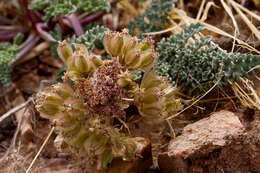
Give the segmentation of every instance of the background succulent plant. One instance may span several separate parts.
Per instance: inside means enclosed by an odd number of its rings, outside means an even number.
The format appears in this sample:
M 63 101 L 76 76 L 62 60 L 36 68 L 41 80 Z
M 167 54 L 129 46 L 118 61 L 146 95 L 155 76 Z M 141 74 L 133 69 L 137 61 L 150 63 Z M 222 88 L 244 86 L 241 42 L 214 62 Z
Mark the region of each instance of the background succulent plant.
M 260 56 L 256 56 L 248 54 L 232 53 L 228 53 L 217 45 L 211 42 L 212 37 L 209 36 L 205 37 L 201 37 L 198 39 L 194 39 L 194 43 L 188 40 L 193 38 L 194 35 L 205 28 L 202 24 L 196 23 L 198 24 L 192 24 L 184 28 L 182 32 L 173 35 L 167 39 L 163 39 L 158 43 L 157 50 L 160 54 L 156 68 L 157 75 L 164 76 L 171 84 L 177 84 L 178 87 L 192 94 L 196 94 L 207 91 L 210 88 L 219 80 L 219 86 L 227 85 L 229 81 L 233 82 L 238 81 L 238 77 L 246 77 L 256 71 L 257 69 L 249 71 L 254 67 L 260 64 Z
M 178 2 L 177 0 L 152 0 L 151 5 L 147 8 L 146 9 L 144 13 L 139 16 L 138 17 L 135 21 L 130 23 L 129 27 L 128 27 L 131 33 L 134 33 L 135 30 L 145 33 L 148 32 L 153 32 L 162 30 L 164 25 L 167 23 L 168 19 L 168 13 L 171 11 L 174 4 Z M 142 0 L 145 1 L 147 0 Z
M 109 32 L 105 35 L 104 44 L 106 50 L 112 58 L 111 60 L 101 60 L 98 56 L 89 53 L 85 46 L 80 44 L 75 44 L 75 52 L 66 41 L 60 42 L 58 48 L 58 53 L 61 58 L 68 67 L 63 79 L 63 83 L 56 84 L 38 95 L 38 99 L 36 108 L 40 111 L 42 116 L 49 119 L 54 122 L 57 130 L 61 135 L 66 143 L 76 148 L 84 150 L 85 152 L 94 154 L 98 159 L 98 168 L 106 168 L 114 157 L 119 157 L 125 160 L 133 160 L 136 156 L 137 149 L 136 144 L 133 138 L 127 137 L 115 127 L 115 123 L 114 118 L 126 118 L 124 110 L 130 105 L 134 105 L 139 109 L 140 115 L 144 117 L 151 122 L 158 122 L 171 113 L 178 110 L 180 107 L 179 101 L 175 99 L 175 89 L 170 86 L 162 77 L 158 77 L 154 72 L 153 67 L 158 56 L 154 49 L 153 42 L 149 37 L 141 41 L 135 37 L 131 37 L 125 29 L 123 32 Z M 145 71 L 141 84 L 134 82 L 134 76 L 129 72 L 134 72 L 141 69 Z

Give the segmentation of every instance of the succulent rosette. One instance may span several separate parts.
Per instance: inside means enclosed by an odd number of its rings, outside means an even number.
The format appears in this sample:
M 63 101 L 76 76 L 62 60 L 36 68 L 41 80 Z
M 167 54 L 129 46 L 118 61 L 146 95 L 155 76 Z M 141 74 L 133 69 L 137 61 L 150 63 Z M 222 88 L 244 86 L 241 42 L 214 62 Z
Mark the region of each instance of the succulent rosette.
M 56 84 L 38 94 L 36 107 L 43 117 L 51 120 L 62 137 L 64 142 L 80 150 L 93 154 L 98 157 L 97 164 L 99 169 L 107 168 L 108 164 L 116 157 L 129 161 L 137 157 L 137 149 L 136 142 L 130 137 L 128 137 L 115 126 L 115 118 L 126 119 L 126 114 L 125 109 L 132 105 L 137 107 L 141 116 L 145 118 L 150 122 L 159 122 L 170 114 L 180 109 L 180 102 L 175 97 L 175 93 L 176 89 L 169 85 L 163 78 L 156 75 L 153 68 L 158 56 L 154 48 L 152 39 L 148 37 L 141 42 L 135 37 L 130 36 L 126 29 L 122 32 L 108 32 L 104 39 L 104 44 L 106 52 L 113 58 L 110 60 L 102 60 L 96 55 L 89 53 L 84 45 L 75 44 L 75 50 L 65 41 L 59 43 L 58 54 L 67 66 L 67 70 L 63 78 L 63 83 Z M 135 82 L 132 72 L 142 69 L 146 71 L 140 84 Z

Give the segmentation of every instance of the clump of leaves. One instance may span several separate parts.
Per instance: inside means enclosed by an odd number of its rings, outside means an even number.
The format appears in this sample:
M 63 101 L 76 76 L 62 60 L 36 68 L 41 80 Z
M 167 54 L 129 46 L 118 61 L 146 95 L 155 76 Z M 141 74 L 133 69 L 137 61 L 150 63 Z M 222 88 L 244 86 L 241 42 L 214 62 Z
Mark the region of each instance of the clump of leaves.
M 48 1 L 36 0 L 29 5 L 29 9 L 32 10 L 44 10 L 45 14 L 44 18 L 45 22 L 47 22 L 53 17 L 54 20 L 57 20 L 60 15 L 72 14 L 73 13 L 78 12 L 82 12 L 93 13 L 93 12 L 106 10 L 107 12 L 110 8 L 110 4 L 105 0 L 52 0 Z
M 211 36 L 201 37 L 192 41 L 187 41 L 193 38 L 194 35 L 204 29 L 204 25 L 199 24 L 192 24 L 184 28 L 182 32 L 173 35 L 167 39 L 162 39 L 158 44 L 157 52 L 161 53 L 156 67 L 156 72 L 161 76 L 165 76 L 168 80 L 170 82 L 187 91 L 195 94 L 209 89 L 219 80 L 218 86 L 223 86 L 229 83 L 227 81 L 233 82 L 238 81 L 238 77 L 246 77 L 256 71 L 254 70 L 250 71 L 252 68 L 260 64 L 260 56 L 256 56 L 248 54 L 228 53 L 217 45 L 211 42 Z
M 91 51 L 95 49 L 103 49 L 104 47 L 103 43 L 103 39 L 106 33 L 109 31 L 108 28 L 106 28 L 102 26 L 97 25 L 93 27 L 85 31 L 86 32 L 82 35 L 77 37 L 75 34 L 66 40 L 72 45 L 76 43 L 77 44 L 84 44 L 84 46 L 89 50 L 87 51 Z M 54 30 L 51 34 L 55 40 L 58 40 L 54 42 L 50 42 L 51 44 L 51 50 L 54 56 L 54 58 L 58 59 L 59 57 L 57 53 L 58 44 L 60 44 L 57 41 L 61 41 L 62 39 L 62 35 L 60 27 L 57 25 Z
M 153 42 L 149 37 L 140 42 L 136 37 L 131 37 L 126 30 L 120 33 L 116 32 L 108 32 L 104 39 L 104 44 L 106 52 L 113 58 L 110 60 L 102 60 L 95 55 L 88 52 L 87 48 L 81 44 L 75 44 L 75 52 L 72 48 L 66 41 L 60 42 L 58 49 L 59 55 L 67 66 L 67 70 L 63 78 L 63 83 L 56 84 L 38 95 L 37 104 L 36 108 L 39 110 L 42 116 L 51 120 L 55 123 L 55 127 L 60 133 L 65 143 L 84 151 L 88 155 L 92 155 L 97 156 L 98 160 L 97 164 L 99 169 L 106 168 L 111 161 L 116 157 L 120 157 L 124 160 L 134 160 L 138 151 L 134 138 L 128 137 L 117 128 L 114 118 L 126 119 L 125 113 L 125 109 L 132 105 L 137 107 L 141 115 L 150 122 L 159 122 L 169 115 L 177 111 L 180 107 L 180 102 L 175 97 L 175 88 L 172 88 L 163 78 L 156 75 L 153 69 L 156 60 L 158 56 L 154 49 Z M 141 69 L 146 71 L 140 85 L 134 81 L 134 76 L 130 73 Z
M 8 43 L 1 43 L 0 46 L 0 81 L 3 86 L 6 87 L 9 85 L 10 85 L 11 77 L 12 67 L 11 63 L 16 57 L 16 53 L 18 52 L 19 48 L 20 47 L 16 44 L 16 40 L 14 44 Z
M 69 41 L 71 43 L 73 43 L 84 44 L 88 50 L 92 50 L 96 48 L 97 49 L 102 49 L 104 48 L 103 43 L 103 39 L 105 35 L 109 30 L 106 28 L 102 26 L 97 25 L 86 31 L 85 32 L 84 34 L 78 37 L 77 38 L 74 34 Z
M 165 23 L 167 23 L 168 19 L 168 13 L 171 11 L 173 4 L 177 2 L 177 0 L 153 0 L 150 6 L 146 9 L 144 13 L 139 16 L 138 17 L 135 22 L 130 23 L 129 28 L 131 33 L 134 33 L 135 28 L 136 29 L 140 31 L 145 33 L 150 32 L 158 31 L 162 30 Z
M 87 51 L 91 51 L 95 49 L 103 49 L 104 47 L 103 43 L 103 39 L 105 35 L 109 30 L 106 28 L 102 26 L 97 25 L 88 30 L 82 35 L 78 37 L 75 35 L 68 39 L 68 41 L 71 45 L 78 44 L 82 44 L 89 50 Z M 58 59 L 59 57 L 57 53 L 58 42 L 51 42 L 51 50 L 54 56 L 54 58 Z M 66 64 L 65 64 L 62 69 L 60 69 L 57 73 L 57 77 L 56 75 L 55 81 L 62 81 L 61 78 L 65 72 L 67 67 L 66 68 Z M 60 40 L 62 39 L 60 27 L 56 27 L 53 33 L 52 34 L 56 40 Z

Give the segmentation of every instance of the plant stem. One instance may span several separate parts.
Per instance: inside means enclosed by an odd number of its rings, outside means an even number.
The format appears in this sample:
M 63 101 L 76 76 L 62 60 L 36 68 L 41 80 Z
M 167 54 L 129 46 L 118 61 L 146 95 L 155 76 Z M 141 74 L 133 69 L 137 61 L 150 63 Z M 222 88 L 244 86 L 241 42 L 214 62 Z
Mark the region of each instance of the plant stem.
M 16 25 L 0 25 L 0 30 L 9 30 L 7 31 L 12 30 L 19 30 L 22 28 L 20 26 Z
M 56 40 L 47 32 L 42 29 L 49 29 L 48 26 L 47 26 L 43 23 L 37 23 L 36 25 L 36 29 L 39 34 L 43 39 L 47 41 L 51 41 L 55 42 Z
M 36 37 L 32 37 L 34 38 L 18 52 L 15 59 L 14 59 L 8 64 L 11 65 L 22 57 L 27 53 L 37 44 L 40 39 L 40 37 L 38 36 L 34 36 Z M 32 38 L 27 38 L 30 39 Z
M 80 21 L 81 24 L 84 25 L 91 23 L 95 21 L 101 17 L 107 12 L 104 11 L 99 11 L 101 12 L 97 12 L 86 17 L 81 20 Z
M 26 102 L 19 105 L 13 108 L 7 112 L 5 114 L 1 115 L 0 119 L 0 123 L 5 119 L 11 115 L 24 107 L 33 100 L 31 99 L 33 98 L 31 98 L 26 101 Z
M 76 14 L 74 13 L 68 16 L 65 17 L 70 21 L 70 22 L 72 26 L 72 27 L 74 30 L 77 36 L 83 35 L 84 33 L 84 31 L 80 22 Z
M 138 13 L 136 9 L 134 9 L 136 8 L 132 6 L 131 3 L 130 4 L 128 0 L 122 0 L 118 2 L 121 4 L 119 5 L 121 5 L 129 12 L 136 18 L 138 15 Z
M 24 0 L 22 1 L 23 3 L 24 10 L 26 15 L 30 21 L 34 29 L 35 28 L 36 30 L 36 23 L 32 15 L 32 14 L 28 8 L 28 0 Z
M 13 21 L 5 17 L 0 14 L 0 22 L 1 24 L 12 25 L 14 24 Z
M 23 29 L 13 28 L 9 28 L 1 29 L 0 27 L 0 41 L 9 41 L 13 39 L 17 34 L 21 32 L 21 33 L 25 33 L 29 30 Z
M 18 32 L 9 33 L 3 32 L 5 33 L 0 33 L 0 41 L 9 41 L 13 39 L 18 33 Z
M 59 15 L 58 22 L 59 24 L 62 32 L 63 34 L 65 30 L 65 26 L 63 20 L 63 15 L 61 15 L 60 17 Z
M 22 49 L 26 46 L 28 45 L 26 44 L 28 44 L 37 36 L 35 35 L 37 34 L 34 33 L 30 34 L 24 42 L 20 45 L 19 46 L 20 51 Z

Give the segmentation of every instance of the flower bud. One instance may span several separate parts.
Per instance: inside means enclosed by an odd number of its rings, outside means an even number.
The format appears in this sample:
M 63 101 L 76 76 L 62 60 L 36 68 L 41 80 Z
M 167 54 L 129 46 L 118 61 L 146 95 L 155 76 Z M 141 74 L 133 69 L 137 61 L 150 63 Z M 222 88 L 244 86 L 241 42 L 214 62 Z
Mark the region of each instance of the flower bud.
M 92 56 L 91 54 L 89 58 L 94 65 L 95 67 L 96 68 L 102 65 L 103 63 L 103 61 L 99 58 L 93 55 Z
M 59 106 L 57 105 L 51 104 L 47 104 L 43 103 L 42 105 L 37 105 L 36 108 L 41 114 L 42 117 L 50 119 L 57 118 L 55 117 L 61 113 L 61 110 Z
M 133 76 L 127 72 L 125 72 L 121 74 L 120 77 L 117 82 L 118 85 L 123 88 L 130 85 L 132 82 Z
M 74 92 L 71 87 L 65 84 L 59 83 L 54 85 L 53 86 L 53 91 L 57 94 L 63 99 L 65 100 L 71 97 L 73 97 L 73 94 Z
M 65 39 L 63 42 L 59 42 L 58 49 L 57 49 L 59 57 L 65 62 L 63 63 L 67 63 L 68 59 L 69 59 L 73 56 L 73 52 L 71 47 L 66 41 Z
M 164 97 L 169 98 L 171 98 L 175 96 L 176 88 L 170 87 L 167 88 L 163 91 L 165 92 Z
M 77 71 L 82 74 L 87 74 L 89 71 L 89 64 L 88 64 L 86 56 L 82 55 L 76 55 L 75 58 L 75 67 L 76 71 Z
M 80 131 L 79 127 L 77 128 L 75 129 L 77 129 L 77 133 L 75 133 L 75 134 L 70 142 L 70 144 L 78 148 L 83 147 L 85 142 L 87 138 L 91 135 L 90 132 L 82 129 Z
M 150 38 L 152 37 L 149 37 L 149 36 L 145 38 L 140 45 L 140 49 L 141 51 L 145 51 L 151 49 L 153 49 L 153 45 L 154 41 Z
M 139 112 L 144 117 L 151 123 L 156 122 L 160 122 L 160 120 L 162 120 L 170 114 L 180 109 L 179 101 L 178 101 L 174 98 L 175 94 L 175 88 L 172 88 L 164 79 L 160 77 L 155 74 L 154 70 L 149 70 L 151 71 L 146 72 L 143 77 L 140 88 L 140 94 L 136 95 L 135 98 Z
M 45 103 L 56 105 L 63 105 L 61 104 L 65 101 L 63 99 L 56 94 L 54 93 L 50 93 L 46 94 L 41 95 L 44 97 Z
M 143 100 L 141 100 L 143 104 L 150 104 L 158 101 L 159 99 L 159 97 L 158 96 L 154 94 L 149 94 L 151 95 L 147 94 L 145 95 L 141 98 Z
M 138 64 L 140 59 L 140 51 L 137 50 L 137 49 L 134 49 L 127 51 L 121 64 L 126 66 L 128 68 L 126 69 L 132 70 L 132 69 L 134 70 L 138 68 L 132 68 L 137 65 L 135 64 Z
M 77 71 L 69 71 L 67 72 L 67 76 L 68 76 L 70 80 L 75 81 L 82 78 L 82 74 Z
M 75 51 L 82 55 L 87 56 L 88 54 L 87 48 L 82 44 L 75 44 Z
M 149 90 L 151 88 L 159 87 L 163 82 L 164 81 L 160 78 L 162 77 L 157 76 L 154 71 L 155 70 L 150 70 L 150 71 L 145 73 L 141 83 L 141 88 L 144 88 L 144 90 Z
M 121 50 L 124 42 L 123 39 L 122 34 L 121 34 L 117 32 L 111 32 L 107 33 L 107 34 L 104 39 L 104 45 L 105 49 L 112 57 L 116 57 L 120 55 L 121 54 Z
M 153 65 L 154 61 L 156 56 L 154 52 L 150 50 L 144 52 L 142 52 L 140 58 L 140 64 L 137 64 L 139 65 L 135 68 L 139 68 L 143 69 L 148 68 L 148 67 Z

